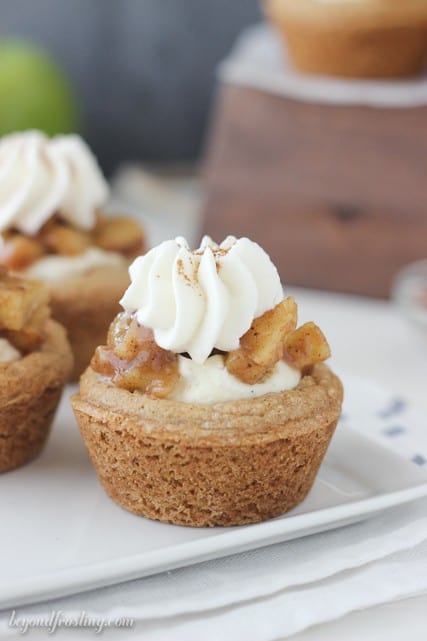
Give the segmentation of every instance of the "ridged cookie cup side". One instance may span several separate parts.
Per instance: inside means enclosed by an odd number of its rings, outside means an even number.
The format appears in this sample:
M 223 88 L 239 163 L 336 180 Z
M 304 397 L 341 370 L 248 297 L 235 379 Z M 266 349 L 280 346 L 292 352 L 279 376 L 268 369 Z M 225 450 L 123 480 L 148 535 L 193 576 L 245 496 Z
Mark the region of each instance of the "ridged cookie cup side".
M 304 26 L 290 22 L 277 22 L 276 27 L 281 36 L 285 50 L 290 52 L 295 67 L 304 73 L 347 78 L 400 78 L 413 76 L 422 72 L 427 52 L 427 28 L 413 29 L 412 35 L 408 37 L 408 29 L 404 27 L 372 30 L 365 35 L 364 42 L 372 41 L 367 53 L 361 43 L 360 34 L 352 31 L 334 33 L 325 29 L 319 31 L 312 28 L 312 25 Z
M 52 317 L 66 328 L 69 340 L 74 356 L 74 366 L 70 379 L 76 382 L 88 365 L 97 346 L 105 343 L 109 325 L 120 309 L 118 302 L 129 283 L 128 267 L 126 263 L 122 266 L 110 266 L 93 269 L 89 273 L 50 283 Z
M 90 456 L 104 489 L 117 504 L 136 514 L 166 522 L 190 526 L 238 525 L 256 522 L 280 515 L 299 504 L 310 490 L 339 418 L 342 400 L 342 387 L 338 378 L 324 365 L 317 365 L 293 390 L 252 399 L 205 405 L 180 403 L 172 401 L 151 399 L 147 396 L 119 389 L 88 368 L 81 380 L 79 393 L 72 397 L 72 405 Z
M 41 451 L 47 439 L 55 412 L 64 386 L 72 369 L 73 361 L 72 354 L 63 327 L 51 319 L 47 324 L 47 336 L 41 347 L 36 351 L 16 361 L 0 364 L 0 472 L 5 472 L 21 466 L 35 458 Z

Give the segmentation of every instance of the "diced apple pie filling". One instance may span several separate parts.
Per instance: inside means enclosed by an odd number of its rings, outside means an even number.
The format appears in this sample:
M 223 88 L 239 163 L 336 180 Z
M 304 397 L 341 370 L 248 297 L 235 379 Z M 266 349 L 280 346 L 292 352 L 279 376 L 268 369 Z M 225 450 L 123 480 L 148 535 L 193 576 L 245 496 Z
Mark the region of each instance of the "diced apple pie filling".
M 161 348 L 155 343 L 152 330 L 141 326 L 137 322 L 135 315 L 129 315 L 124 312 L 118 315 L 111 325 L 107 339 L 107 345 L 98 347 L 91 363 L 93 369 L 101 374 L 111 377 L 113 383 L 118 387 L 133 391 L 137 390 L 159 398 L 167 397 L 179 378 L 178 355 Z
M 98 212 L 96 226 L 91 230 L 87 231 L 76 228 L 70 225 L 58 215 L 53 216 L 34 236 L 27 236 L 12 228 L 3 233 L 4 245 L 0 250 L 0 264 L 10 269 L 18 271 L 26 269 L 36 261 L 47 255 L 75 256 L 83 253 L 91 247 L 97 247 L 105 251 L 118 253 L 130 259 L 142 253 L 144 248 L 144 234 L 137 222 L 127 217 L 108 217 Z
M 280 360 L 284 360 L 292 367 L 305 374 L 315 364 L 325 360 L 330 356 L 330 348 L 321 330 L 312 321 L 297 328 L 297 306 L 293 297 L 288 297 L 275 307 L 254 320 L 250 328 L 240 339 L 240 347 L 223 355 L 225 366 L 229 373 L 248 385 L 253 385 L 265 381 L 273 371 L 275 366 Z M 139 325 L 134 314 L 123 312 L 117 316 L 110 328 L 106 346 L 98 347 L 91 364 L 94 370 L 111 378 L 112 382 L 119 387 L 132 391 L 137 390 L 158 398 L 166 398 L 170 393 L 179 379 L 179 360 L 177 354 L 159 347 L 155 342 L 152 330 Z
M 45 327 L 49 314 L 49 295 L 45 286 L 40 282 L 23 279 L 11 274 L 4 268 L 0 268 L 0 337 L 5 339 L 22 354 L 26 354 L 37 349 L 45 337 Z

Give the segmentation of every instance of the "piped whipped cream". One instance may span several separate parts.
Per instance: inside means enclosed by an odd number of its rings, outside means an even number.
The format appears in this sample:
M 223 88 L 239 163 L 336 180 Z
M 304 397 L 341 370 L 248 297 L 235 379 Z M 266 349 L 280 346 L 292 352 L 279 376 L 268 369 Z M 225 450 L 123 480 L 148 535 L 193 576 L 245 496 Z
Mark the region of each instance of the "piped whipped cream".
M 152 329 L 156 343 L 161 347 L 176 353 L 188 353 L 195 363 L 204 363 L 214 348 L 224 351 L 238 349 L 240 337 L 249 329 L 253 320 L 278 304 L 283 298 L 283 291 L 277 270 L 264 250 L 256 243 L 246 238 L 227 237 L 219 246 L 205 235 L 198 250 L 191 251 L 185 239 L 179 237 L 174 240 L 164 242 L 133 262 L 129 270 L 131 283 L 120 302 L 125 310 L 136 314 L 139 324 Z
M 6 338 L 0 337 L 0 363 L 6 363 L 11 362 L 20 358 L 21 358 L 21 354 Z
M 49 255 L 34 262 L 31 266 L 21 273 L 29 278 L 37 279 L 50 282 L 55 282 L 75 276 L 80 276 L 94 269 L 111 266 L 125 266 L 125 260 L 123 256 L 117 253 L 109 252 L 93 247 L 81 254 L 74 256 Z
M 108 194 L 108 186 L 95 158 L 85 142 L 78 135 L 68 135 L 58 136 L 50 139 L 39 131 L 28 131 L 7 136 L 0 140 L 0 232 L 12 226 L 25 234 L 35 234 L 56 211 L 73 226 L 86 230 L 94 227 L 96 209 L 106 201 Z
M 282 360 L 278 362 L 267 379 L 263 382 L 252 385 L 245 384 L 228 372 L 224 362 L 224 358 L 220 355 L 212 355 L 201 365 L 188 358 L 179 355 L 179 366 L 180 378 L 168 398 L 175 401 L 190 403 L 215 403 L 236 400 L 254 398 L 270 393 L 277 393 L 294 388 L 299 383 L 301 376 L 299 371 L 292 368 Z

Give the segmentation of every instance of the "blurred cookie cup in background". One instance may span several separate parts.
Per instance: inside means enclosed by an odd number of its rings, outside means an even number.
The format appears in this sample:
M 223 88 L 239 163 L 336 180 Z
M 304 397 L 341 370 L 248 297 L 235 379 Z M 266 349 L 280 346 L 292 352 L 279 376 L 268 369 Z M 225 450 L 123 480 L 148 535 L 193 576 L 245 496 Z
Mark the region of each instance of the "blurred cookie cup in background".
M 306 73 L 357 78 L 396 78 L 414 75 L 422 71 L 427 53 L 427 3 L 423 0 L 320 0 L 265 0 L 263 4 L 265 13 L 278 32 L 296 68 Z
M 66 327 L 74 355 L 75 363 L 72 378 L 76 379 L 88 363 L 96 345 L 104 341 L 109 324 L 118 310 L 117 301 L 128 285 L 128 266 L 132 259 L 144 250 L 144 234 L 137 222 L 127 217 L 108 217 L 102 211 L 109 194 L 108 186 L 93 155 L 82 139 L 76 135 L 58 136 L 50 139 L 37 130 L 9 135 L 0 140 L 0 231 L 4 239 L 4 245 L 0 252 L 0 264 L 22 275 L 44 281 L 50 290 L 53 317 Z
M 49 292 L 43 283 L 21 278 L 11 274 L 4 268 L 0 268 L 0 472 L 5 472 L 25 464 L 38 455 L 45 444 L 62 391 L 72 370 L 73 358 L 64 328 L 50 318 L 50 311 L 48 306 Z

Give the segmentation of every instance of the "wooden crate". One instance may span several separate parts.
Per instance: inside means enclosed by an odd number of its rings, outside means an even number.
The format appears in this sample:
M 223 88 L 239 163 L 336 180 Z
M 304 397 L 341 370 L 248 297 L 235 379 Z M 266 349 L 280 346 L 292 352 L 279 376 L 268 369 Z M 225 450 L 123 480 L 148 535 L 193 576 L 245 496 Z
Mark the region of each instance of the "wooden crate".
M 354 106 L 350 107 L 307 103 L 233 85 L 223 85 L 220 90 L 205 156 L 203 173 L 206 192 L 205 231 L 219 241 L 227 234 L 246 235 L 255 239 L 269 252 L 285 283 L 384 297 L 388 295 L 393 276 L 400 267 L 411 261 L 427 257 L 427 107 L 389 109 Z

